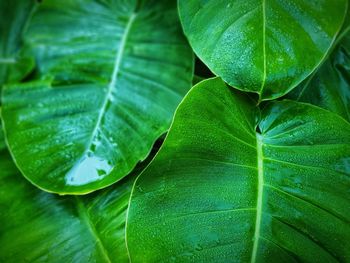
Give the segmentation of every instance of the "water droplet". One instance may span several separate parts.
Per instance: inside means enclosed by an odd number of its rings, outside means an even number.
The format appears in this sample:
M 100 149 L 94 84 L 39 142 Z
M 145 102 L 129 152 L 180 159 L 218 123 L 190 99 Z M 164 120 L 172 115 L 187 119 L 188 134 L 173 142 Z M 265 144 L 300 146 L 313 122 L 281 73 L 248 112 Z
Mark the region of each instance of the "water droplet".
M 67 184 L 72 185 L 83 185 L 95 181 L 99 180 L 103 178 L 110 173 L 113 167 L 108 161 L 102 158 L 95 156 L 91 153 L 86 156 L 82 158 L 80 162 L 79 162 L 69 171 L 65 177 Z
M 297 187 L 301 189 L 303 189 L 303 185 L 301 183 L 297 183 L 296 186 Z

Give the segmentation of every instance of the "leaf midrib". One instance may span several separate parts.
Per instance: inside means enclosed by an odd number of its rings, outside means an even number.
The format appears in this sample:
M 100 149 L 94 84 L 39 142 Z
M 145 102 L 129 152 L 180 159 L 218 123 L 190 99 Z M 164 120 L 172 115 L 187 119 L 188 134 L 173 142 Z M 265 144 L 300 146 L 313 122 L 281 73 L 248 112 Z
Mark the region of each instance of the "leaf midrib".
M 264 183 L 263 172 L 264 174 L 263 165 L 263 147 L 262 136 L 258 133 L 256 133 L 257 151 L 257 156 L 258 178 L 258 186 L 257 199 L 256 218 L 255 227 L 254 240 L 251 259 L 251 263 L 255 263 L 256 262 L 259 243 L 260 235 L 260 230 L 262 218 L 262 214 L 263 192 Z
M 266 80 L 267 74 L 267 70 L 266 51 L 266 3 L 265 1 L 267 0 L 262 0 L 262 8 L 263 24 L 263 28 L 262 32 L 263 32 L 262 40 L 263 48 L 262 46 L 263 52 L 263 74 L 262 83 L 259 92 L 259 101 L 260 101 L 262 96 L 262 92 L 264 88 Z
M 130 32 L 131 27 L 137 15 L 136 13 L 132 13 L 126 25 L 123 35 L 119 44 L 117 48 L 117 52 L 114 64 L 111 80 L 108 86 L 108 89 L 98 116 L 92 135 L 89 142 L 89 147 L 88 145 L 87 150 L 91 148 L 93 140 L 97 134 L 98 132 L 99 127 L 101 123 L 109 101 L 113 100 L 112 96 L 112 92 L 117 82 L 121 64 L 125 49 L 126 43 L 127 40 Z
M 97 246 L 101 252 L 101 253 L 104 258 L 105 262 L 109 263 L 113 263 L 109 256 L 107 251 L 100 237 L 99 236 L 97 231 L 94 225 L 91 221 L 90 217 L 84 204 L 80 197 L 76 196 L 75 195 L 75 200 L 77 205 L 78 211 L 79 216 L 83 223 L 85 223 L 85 224 L 94 240 L 96 241 Z

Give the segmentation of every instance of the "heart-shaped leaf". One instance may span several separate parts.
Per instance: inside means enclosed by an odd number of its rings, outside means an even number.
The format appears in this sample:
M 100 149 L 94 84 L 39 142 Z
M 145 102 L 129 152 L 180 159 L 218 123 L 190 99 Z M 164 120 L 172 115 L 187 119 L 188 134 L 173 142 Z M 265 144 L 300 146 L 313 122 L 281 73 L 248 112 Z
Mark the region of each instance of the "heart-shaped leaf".
M 346 27 L 344 27 L 341 35 L 337 41 L 338 43 L 329 57 L 318 70 L 295 89 L 289 94 L 287 96 L 292 99 L 313 104 L 325 108 L 338 114 L 350 122 L 350 32 L 350 23 L 348 20 Z M 350 21 L 350 17 L 348 14 L 348 18 Z
M 320 63 L 331 46 L 337 33 L 342 25 L 347 7 L 347 0 L 326 0 L 322 1 L 298 0 L 203 0 L 179 0 L 179 10 L 184 30 L 195 52 L 208 66 L 214 73 L 221 77 L 232 86 L 241 90 L 259 93 L 260 100 L 272 99 L 283 95 L 296 86 L 310 74 Z
M 26 178 L 42 189 L 63 194 L 83 194 L 109 185 L 121 179 L 132 170 L 139 161 L 146 159 L 155 140 L 168 129 L 173 114 L 178 104 L 191 85 L 193 74 L 193 55 L 183 35 L 177 16 L 176 1 L 122 1 L 114 0 L 107 3 L 95 0 L 77 1 L 45 0 L 34 15 L 26 33 L 26 53 L 35 55 L 38 65 L 37 72 L 39 80 L 7 86 L 4 90 L 3 101 L 3 118 L 8 142 L 13 156 L 18 166 Z
M 124 179 L 115 186 L 105 189 L 84 197 L 61 197 L 57 195 L 46 193 L 34 187 L 20 175 L 3 144 L 3 137 L 0 133 L 0 222 L 1 226 L 0 243 L 0 262 L 118 262 L 129 262 L 125 244 L 125 219 L 127 206 L 133 181 L 138 172 Z M 138 170 L 142 169 L 143 165 Z
M 253 105 L 247 96 L 226 86 L 219 78 L 201 82 L 191 90 L 178 109 L 166 140 L 155 158 L 137 180 L 133 189 L 127 220 L 127 244 L 132 262 L 323 262 L 348 262 L 350 258 L 350 175 L 350 124 L 337 115 L 312 105 L 290 101 L 269 102 L 262 110 Z

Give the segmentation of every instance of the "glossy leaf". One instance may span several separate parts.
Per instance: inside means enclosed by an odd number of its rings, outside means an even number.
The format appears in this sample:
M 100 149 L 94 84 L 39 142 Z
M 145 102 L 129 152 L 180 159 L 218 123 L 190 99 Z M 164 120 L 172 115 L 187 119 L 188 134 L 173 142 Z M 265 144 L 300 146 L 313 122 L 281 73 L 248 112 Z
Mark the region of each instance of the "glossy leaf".
M 22 84 L 16 84 L 5 87 L 4 96 L 3 118 L 8 142 L 14 159 L 26 178 L 39 187 L 50 192 L 82 194 L 107 186 L 121 179 L 132 170 L 139 161 L 147 157 L 155 140 L 167 130 L 176 107 L 191 85 L 193 74 L 193 55 L 183 35 L 177 16 L 176 1 L 127 1 L 115 0 L 107 2 L 74 0 L 66 1 L 63 5 L 61 0 L 45 0 L 33 17 L 25 37 L 27 54 L 34 53 L 38 64 L 36 80 Z
M 295 87 L 317 68 L 331 46 L 342 25 L 347 7 L 347 0 L 327 0 L 321 1 L 299 0 L 242 0 L 238 1 L 230 0 L 179 0 L 179 10 L 184 30 L 195 52 L 208 66 L 215 74 L 221 77 L 232 86 L 241 90 L 258 93 L 261 101 L 280 97 Z
M 14 165 L 4 145 L 2 133 L 0 135 L 0 222 L 1 226 L 0 235 L 0 262 L 114 262 L 129 262 L 125 244 L 125 215 L 131 189 L 137 170 L 133 175 L 129 176 L 116 185 L 84 197 L 64 197 L 44 192 L 34 187 L 24 179 Z
M 219 78 L 202 82 L 193 88 L 178 108 L 167 138 L 155 158 L 137 180 L 133 189 L 127 220 L 127 244 L 132 262 L 322 262 L 348 262 L 350 258 L 350 191 L 350 124 L 337 115 L 312 105 L 290 101 L 271 102 L 261 110 L 254 105 L 247 96 L 226 86 Z
M 33 59 L 22 57 L 20 53 L 21 41 L 21 36 L 26 24 L 30 20 L 32 12 L 36 6 L 34 0 L 0 0 L 0 77 L 0 92 L 3 84 L 8 81 L 14 81 L 20 79 L 24 76 L 29 73 L 33 66 Z
M 338 114 L 350 122 L 350 32 L 349 34 L 350 27 L 350 23 L 348 20 L 346 27 L 344 28 L 337 45 L 329 57 L 316 72 L 289 94 L 287 96 L 292 99 L 313 104 L 325 108 Z M 348 15 L 348 19 L 350 19 L 350 15 Z

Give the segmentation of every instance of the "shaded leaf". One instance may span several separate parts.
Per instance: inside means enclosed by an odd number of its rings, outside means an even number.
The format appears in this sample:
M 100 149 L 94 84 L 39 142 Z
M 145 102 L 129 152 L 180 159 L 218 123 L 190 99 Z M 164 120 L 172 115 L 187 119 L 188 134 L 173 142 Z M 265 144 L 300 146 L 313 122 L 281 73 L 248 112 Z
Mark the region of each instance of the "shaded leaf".
M 350 22 L 347 21 L 337 41 L 337 45 L 332 52 L 319 69 L 289 94 L 286 97 L 303 102 L 307 102 L 324 108 L 334 112 L 338 114 L 350 122 L 350 36 L 349 32 L 350 28 Z M 350 14 L 346 17 L 350 20 Z
M 46 193 L 34 187 L 22 177 L 14 165 L 3 143 L 3 137 L 1 133 L 0 138 L 0 220 L 1 227 L 0 236 L 0 262 L 129 262 L 125 244 L 125 216 L 132 185 L 135 177 L 145 165 L 145 163 L 139 166 L 133 174 L 124 179 L 116 185 L 84 197 L 66 197 Z
M 22 32 L 29 21 L 33 12 L 36 7 L 35 0 L 13 0 L 9 1 L 5 0 L 1 0 L 0 3 L 0 76 L 0 90 L 2 89 L 2 85 L 8 81 L 17 81 L 30 72 L 34 65 L 34 61 L 30 58 L 26 58 L 21 56 L 20 52 Z

